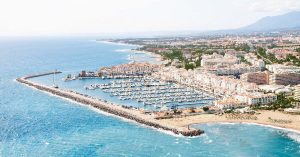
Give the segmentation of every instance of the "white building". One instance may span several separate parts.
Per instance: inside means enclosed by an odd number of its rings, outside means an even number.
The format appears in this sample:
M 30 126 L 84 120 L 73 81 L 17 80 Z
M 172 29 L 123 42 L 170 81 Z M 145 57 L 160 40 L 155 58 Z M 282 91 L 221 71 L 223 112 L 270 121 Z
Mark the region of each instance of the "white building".
M 262 59 L 258 59 L 256 55 L 253 53 L 249 53 L 244 56 L 245 60 L 249 62 L 254 66 L 256 66 L 262 69 L 265 67 L 265 63 Z
M 201 66 L 203 67 L 207 67 L 222 66 L 230 66 L 236 64 L 238 64 L 240 62 L 239 58 L 236 57 L 231 55 L 227 55 L 223 56 L 215 53 L 212 55 L 206 55 L 202 56 L 201 62 Z
M 242 93 L 235 96 L 236 99 L 240 101 L 249 104 L 247 105 L 264 104 L 268 104 L 272 102 L 275 102 L 277 100 L 277 96 L 275 94 L 271 93 L 266 94 L 258 92 L 253 92 L 255 93 Z
M 270 72 L 277 73 L 300 73 L 300 67 L 294 66 L 288 66 L 280 64 L 273 64 L 269 65 L 266 65 L 266 67 Z

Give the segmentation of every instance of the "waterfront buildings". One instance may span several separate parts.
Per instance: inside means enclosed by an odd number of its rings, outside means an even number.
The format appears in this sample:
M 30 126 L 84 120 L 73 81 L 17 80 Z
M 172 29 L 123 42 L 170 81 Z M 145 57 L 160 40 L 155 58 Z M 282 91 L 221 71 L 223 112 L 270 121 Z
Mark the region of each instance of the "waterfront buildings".
M 268 104 L 277 100 L 277 96 L 273 94 L 269 93 L 270 94 L 264 94 L 257 92 L 253 92 L 255 93 L 245 93 L 236 95 L 231 98 L 227 98 L 219 100 L 215 102 L 215 106 L 221 109 L 233 109 L 245 107 L 251 105 L 262 104 L 260 105 Z
M 245 82 L 239 79 L 235 79 L 230 77 L 224 76 L 218 76 L 214 74 L 196 70 L 192 71 L 190 70 L 188 71 L 184 69 L 180 69 L 173 67 L 164 67 L 157 73 L 155 75 L 160 78 L 166 81 L 173 81 L 189 86 L 203 90 L 216 96 L 221 97 L 221 100 L 216 103 L 220 106 L 227 107 L 239 106 L 244 103 L 248 105 L 261 104 L 267 104 L 276 101 L 276 94 L 265 94 L 259 91 L 258 86 L 254 83 Z M 231 97 L 237 101 L 228 101 L 222 100 L 222 99 Z
M 79 74 L 78 76 L 81 77 L 95 77 L 96 75 L 96 73 L 95 72 L 82 70 Z
M 105 67 L 100 69 L 98 73 L 99 76 L 111 76 L 124 75 L 128 76 L 129 75 L 148 75 L 159 70 L 159 65 L 147 63 L 142 63 L 132 62 L 134 63 L 123 64 L 115 66 L 109 67 Z
M 252 93 L 244 93 L 236 95 L 235 98 L 241 102 L 247 103 L 249 105 L 264 104 L 268 104 L 272 102 L 275 102 L 277 100 L 277 96 L 275 94 L 271 93 L 265 94 L 258 92 L 254 92 Z
M 215 101 L 215 106 L 219 108 L 220 109 L 224 110 L 229 109 L 233 109 L 240 108 L 248 106 L 246 103 L 243 103 L 237 100 L 238 99 L 229 98 L 228 99 L 224 99 Z

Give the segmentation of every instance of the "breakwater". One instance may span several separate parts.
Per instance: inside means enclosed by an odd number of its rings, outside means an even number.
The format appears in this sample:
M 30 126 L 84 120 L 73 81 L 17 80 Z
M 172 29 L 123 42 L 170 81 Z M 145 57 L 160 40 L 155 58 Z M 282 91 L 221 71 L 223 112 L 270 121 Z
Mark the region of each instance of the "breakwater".
M 29 80 L 31 78 L 60 73 L 62 73 L 58 71 L 54 71 L 56 72 L 51 72 L 47 73 L 32 75 L 27 76 L 16 79 L 19 82 L 35 88 L 39 90 L 43 91 L 59 96 L 72 100 L 76 102 L 91 106 L 102 111 L 115 115 L 131 120 L 135 121 L 142 124 L 159 129 L 164 129 L 162 130 L 170 131 L 176 134 L 180 134 L 184 136 L 197 136 L 205 132 L 203 130 L 187 127 L 181 127 L 175 126 L 156 120 L 153 116 L 144 114 L 137 110 L 125 108 L 105 101 L 100 99 L 94 98 L 90 96 L 79 93 L 71 90 L 61 89 L 53 87 L 40 84 Z

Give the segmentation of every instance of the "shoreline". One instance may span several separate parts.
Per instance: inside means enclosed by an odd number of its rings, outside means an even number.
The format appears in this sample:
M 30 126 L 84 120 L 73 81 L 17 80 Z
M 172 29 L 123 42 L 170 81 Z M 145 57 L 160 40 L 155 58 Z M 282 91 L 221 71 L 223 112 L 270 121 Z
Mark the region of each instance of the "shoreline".
M 158 62 L 162 62 L 163 60 L 162 56 L 158 54 L 148 51 L 143 51 L 132 49 L 128 49 L 129 52 L 134 52 L 132 53 L 136 52 L 145 54 L 153 57 L 154 59 L 155 57 L 155 61 Z M 142 45 L 138 45 L 123 43 L 115 42 L 104 40 L 94 40 L 97 42 L 107 44 L 111 44 L 125 46 L 129 46 L 142 47 Z
M 153 115 L 146 115 L 142 113 L 138 110 L 128 109 L 118 105 L 116 105 L 110 102 L 106 102 L 101 99 L 97 99 L 90 96 L 79 93 L 71 90 L 61 89 L 56 88 L 36 83 L 27 79 L 31 78 L 53 74 L 56 73 L 62 73 L 60 72 L 51 72 L 47 73 L 25 76 L 26 77 L 17 78 L 16 81 L 41 91 L 52 94 L 55 96 L 76 102 L 86 106 L 91 107 L 96 110 L 124 118 L 127 120 L 134 121 L 140 124 L 161 130 L 171 132 L 175 134 L 180 135 L 191 137 L 194 136 L 198 136 L 204 133 L 202 130 L 193 128 L 187 128 L 189 127 L 171 125 L 154 119 Z
M 300 135 L 300 130 L 297 130 L 289 128 L 285 128 L 272 125 L 266 124 L 255 122 L 225 122 L 219 121 L 221 122 L 209 122 L 195 123 L 190 125 L 205 124 L 214 124 L 229 125 L 237 125 L 241 124 L 254 125 L 270 128 L 272 128 L 278 130 L 283 130 L 283 131 L 296 133 Z
M 143 53 L 147 55 L 151 56 L 156 59 L 154 60 L 157 62 L 162 62 L 163 60 L 162 56 L 158 54 L 148 51 L 134 50 L 132 49 L 129 51 L 134 52 Z
M 202 124 L 224 123 L 241 124 L 252 124 L 275 128 L 275 129 L 279 129 L 294 132 L 300 134 L 300 115 L 292 115 L 284 113 L 277 111 L 264 111 L 260 110 L 258 115 L 254 115 L 257 117 L 257 120 L 235 119 L 227 119 L 225 115 L 219 116 L 221 115 L 215 115 L 211 114 L 205 115 L 199 115 L 191 117 L 189 117 L 177 118 L 175 123 L 174 119 L 164 119 L 160 121 L 164 121 L 163 122 L 178 126 L 184 126 Z M 291 120 L 291 123 L 276 123 L 269 120 L 269 117 L 273 119 L 278 119 Z
M 118 45 L 125 46 L 130 46 L 141 47 L 141 45 L 137 45 L 124 43 L 114 42 L 106 40 L 98 40 L 97 39 L 93 40 L 93 41 L 106 44 Z

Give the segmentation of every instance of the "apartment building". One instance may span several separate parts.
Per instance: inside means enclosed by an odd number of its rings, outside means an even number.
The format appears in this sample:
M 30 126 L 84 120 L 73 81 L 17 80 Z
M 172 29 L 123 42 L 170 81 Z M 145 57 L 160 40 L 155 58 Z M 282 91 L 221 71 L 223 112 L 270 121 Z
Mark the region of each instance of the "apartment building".
M 300 74 L 296 73 L 284 72 L 286 73 L 274 73 L 270 75 L 269 79 L 269 83 L 273 85 L 295 85 L 300 84 Z
M 269 77 L 270 73 L 268 72 L 253 72 L 251 73 L 246 73 L 241 75 L 240 79 L 245 82 L 256 83 L 254 84 L 260 85 L 265 84 L 269 84 Z
M 223 56 L 215 53 L 212 55 L 206 55 L 202 56 L 201 62 L 201 66 L 203 67 L 207 67 L 222 66 L 230 66 L 236 64 L 238 64 L 240 62 L 239 58 L 236 57 L 231 55 L 226 55 L 225 53 L 225 56 Z

